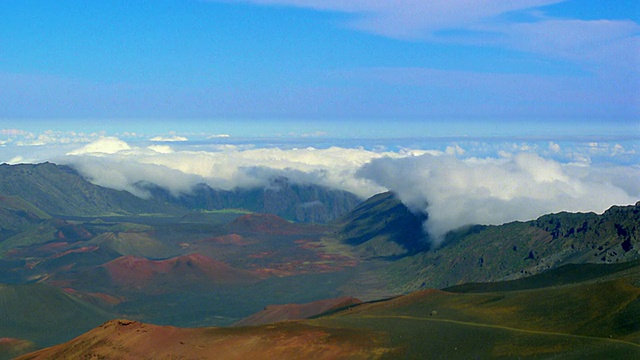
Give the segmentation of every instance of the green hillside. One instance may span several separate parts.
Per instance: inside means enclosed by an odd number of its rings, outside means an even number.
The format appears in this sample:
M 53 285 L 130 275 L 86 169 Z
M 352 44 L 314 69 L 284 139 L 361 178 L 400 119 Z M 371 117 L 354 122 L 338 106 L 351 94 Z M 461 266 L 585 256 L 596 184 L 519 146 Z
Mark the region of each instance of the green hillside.
M 18 196 L 0 196 L 0 208 L 21 213 L 25 216 L 36 219 L 48 219 L 52 217 L 45 212 Z
M 178 211 L 177 207 L 156 201 L 149 201 L 141 199 L 125 191 L 118 191 L 94 185 L 82 177 L 70 167 L 46 163 L 38 164 L 0 165 L 0 195 L 19 197 L 41 210 L 52 215 L 81 216 L 93 216 L 111 214 L 168 213 Z
M 0 337 L 16 338 L 33 341 L 37 346 L 48 346 L 69 340 L 110 319 L 114 318 L 114 315 L 90 305 L 52 286 L 36 283 L 37 284 L 13 285 L 0 284 Z
M 437 354 L 434 358 L 547 358 L 557 356 L 564 358 L 633 358 L 640 355 L 640 262 L 621 265 L 590 265 L 592 273 L 588 280 L 578 281 L 579 276 L 575 268 L 561 269 L 541 276 L 518 280 L 499 286 L 488 284 L 483 288 L 472 284 L 449 289 L 455 291 L 474 289 L 473 292 L 456 292 L 433 290 L 421 291 L 386 301 L 372 302 L 314 320 L 314 324 L 381 331 L 389 336 L 391 345 L 402 350 L 402 357 L 418 358 L 427 354 Z M 517 290 L 534 283 L 537 289 Z M 567 278 L 577 281 L 567 285 Z
M 550 214 L 529 222 L 514 222 L 498 226 L 472 226 L 450 232 L 440 247 L 418 252 L 378 267 L 377 276 L 381 278 L 389 293 L 405 293 L 425 287 L 442 288 L 464 283 L 499 281 L 520 278 L 536 274 L 570 263 L 617 263 L 640 259 L 640 203 L 629 206 L 614 206 L 601 215 L 590 213 L 568 213 Z M 408 227 L 395 227 L 388 225 L 394 222 L 406 224 L 416 220 L 414 214 L 398 212 L 390 195 L 379 195 L 364 203 L 370 205 L 363 214 L 351 213 L 342 226 L 341 234 L 343 243 L 353 244 L 353 251 L 360 252 L 363 246 L 373 241 L 381 249 L 394 249 L 390 244 L 418 243 L 422 235 L 406 238 Z M 392 229 L 404 229 L 401 235 Z

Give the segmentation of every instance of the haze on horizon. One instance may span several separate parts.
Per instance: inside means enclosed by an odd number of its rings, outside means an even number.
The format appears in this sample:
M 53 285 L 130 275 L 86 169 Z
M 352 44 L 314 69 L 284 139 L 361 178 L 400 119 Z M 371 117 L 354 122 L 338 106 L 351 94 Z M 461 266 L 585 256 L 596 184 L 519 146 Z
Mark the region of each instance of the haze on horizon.
M 217 1 L 178 0 L 115 2 L 5 0 L 0 7 L 0 85 L 0 162 L 12 163 L 50 161 L 71 164 L 97 184 L 136 192 L 131 185 L 140 180 L 154 181 L 177 194 L 202 181 L 221 188 L 264 185 L 272 175 L 284 175 L 298 181 L 344 189 L 365 197 L 386 189 L 395 191 L 406 204 L 432 215 L 425 228 L 437 237 L 468 222 L 490 224 L 534 218 L 550 211 L 603 211 L 613 204 L 630 204 L 640 200 L 640 5 L 635 1 L 572 0 L 472 1 L 359 1 L 273 0 Z

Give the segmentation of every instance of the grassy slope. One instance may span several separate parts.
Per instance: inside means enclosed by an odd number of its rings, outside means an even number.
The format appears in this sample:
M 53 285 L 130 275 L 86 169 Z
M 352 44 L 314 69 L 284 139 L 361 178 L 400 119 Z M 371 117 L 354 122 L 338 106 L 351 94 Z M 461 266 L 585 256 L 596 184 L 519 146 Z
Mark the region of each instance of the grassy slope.
M 278 323 L 254 327 L 183 329 L 167 327 L 162 328 L 136 323 L 109 323 L 69 343 L 39 353 L 39 358 L 69 356 L 79 357 L 87 355 L 132 358 L 176 357 L 229 358 L 248 355 L 255 359 L 279 358 L 297 358 L 313 354 L 315 358 L 416 358 L 457 359 L 480 358 L 551 358 L 575 359 L 592 358 L 627 359 L 640 357 L 640 287 L 640 268 L 637 264 L 621 271 L 601 271 L 603 275 L 575 284 L 526 290 L 473 293 L 455 293 L 436 290 L 421 291 L 389 300 L 367 303 L 311 320 Z M 24 358 L 38 358 L 33 354 Z
M 390 334 L 391 346 L 404 348 L 407 356 L 417 358 L 426 354 L 437 354 L 435 358 L 468 358 L 472 355 L 484 358 L 552 357 L 561 354 L 568 358 L 630 358 L 640 356 L 640 266 L 636 263 L 624 268 L 595 270 L 596 275 L 586 281 L 565 285 L 566 277 L 553 282 L 549 276 L 541 280 L 550 286 L 529 290 L 506 291 L 507 286 L 503 286 L 501 291 L 474 293 L 455 293 L 433 290 L 418 292 L 388 301 L 371 303 L 315 320 L 317 324 L 361 328 L 372 330 L 383 330 Z M 522 288 L 529 282 L 524 279 L 509 283 L 514 288 Z
M 0 196 L 0 207 L 10 210 L 22 212 L 33 217 L 37 219 L 47 219 L 51 218 L 51 216 L 27 201 L 18 196 Z
M 65 293 L 61 290 L 45 284 L 7 285 L 0 284 L 0 337 L 9 337 L 30 340 L 41 346 L 49 346 L 53 344 L 68 340 L 114 317 L 115 316 L 88 304 L 71 295 Z
M 469 282 L 484 282 L 514 279 L 540 273 L 570 263 L 614 263 L 640 259 L 640 204 L 633 206 L 613 207 L 602 215 L 565 213 L 546 215 L 534 221 L 509 223 L 499 226 L 476 226 L 450 233 L 445 243 L 439 249 L 424 252 L 404 258 L 389 265 L 385 277 L 386 281 L 396 293 L 413 291 L 425 286 L 441 288 Z
M 124 191 L 118 191 L 97 186 L 82 178 L 79 174 L 69 167 L 46 163 L 34 165 L 30 164 L 12 165 L 0 164 L 0 194 L 6 196 L 18 196 L 34 206 L 51 215 L 89 216 L 111 214 L 145 213 L 164 212 L 175 212 L 177 207 L 154 201 L 146 201 Z

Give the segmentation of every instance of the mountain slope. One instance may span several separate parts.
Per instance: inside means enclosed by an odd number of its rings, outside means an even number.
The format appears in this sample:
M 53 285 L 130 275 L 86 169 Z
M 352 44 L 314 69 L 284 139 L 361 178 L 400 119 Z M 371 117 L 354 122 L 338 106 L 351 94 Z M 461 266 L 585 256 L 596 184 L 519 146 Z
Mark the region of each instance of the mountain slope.
M 422 224 L 427 219 L 425 215 L 412 213 L 393 193 L 387 192 L 372 197 L 338 220 L 341 227 L 338 235 L 343 243 L 354 246 L 357 252 L 366 256 L 376 257 L 385 256 L 404 256 L 429 249 L 429 239 L 422 229 Z
M 48 346 L 68 340 L 116 316 L 86 303 L 77 298 L 49 285 L 37 283 L 24 285 L 12 285 L 0 284 L 0 336 L 30 340 L 41 346 Z
M 332 310 L 336 310 L 350 306 L 357 305 L 363 303 L 358 299 L 349 296 L 339 298 L 320 300 L 309 303 L 301 304 L 270 305 L 261 311 L 243 319 L 233 324 L 232 326 L 252 326 L 289 320 L 305 319 L 325 313 Z
M 256 282 L 258 278 L 250 272 L 234 268 L 224 263 L 199 254 L 192 254 L 161 260 L 149 260 L 145 258 L 132 256 L 123 256 L 109 262 L 93 270 L 89 270 L 85 281 L 98 283 L 107 282 L 127 292 L 142 292 L 150 294 L 156 294 L 166 292 L 195 291 L 214 288 L 225 285 L 244 285 Z
M 629 206 L 614 206 L 601 215 L 590 213 L 562 213 L 545 215 L 536 220 L 525 222 L 514 222 L 497 226 L 471 226 L 451 232 L 439 248 L 423 251 L 387 264 L 379 274 L 391 293 L 405 293 L 425 287 L 441 288 L 469 282 L 482 282 L 514 279 L 536 274 L 568 263 L 614 263 L 640 259 L 640 203 Z M 389 212 L 383 210 L 370 217 L 357 218 L 343 225 L 342 233 L 347 233 L 363 219 L 380 218 Z M 387 233 L 384 227 L 373 232 L 366 237 L 374 237 Z M 406 222 L 413 216 L 404 214 Z M 365 229 L 375 229 L 361 226 Z
M 214 189 L 205 184 L 196 185 L 189 194 L 182 194 L 176 197 L 171 194 L 167 190 L 148 183 L 137 184 L 142 189 L 151 193 L 154 198 L 164 201 L 174 203 L 191 210 L 245 209 L 252 212 L 273 214 L 292 221 L 311 223 L 325 223 L 331 221 L 348 212 L 361 202 L 359 198 L 348 192 L 311 184 L 296 184 L 283 177 L 277 177 L 272 179 L 269 185 L 262 188 L 238 188 L 231 190 Z
M 184 329 L 156 326 L 123 320 L 111 321 L 67 343 L 26 355 L 21 359 L 36 359 L 87 356 L 121 358 L 235 358 L 269 359 L 274 358 L 314 358 L 321 359 L 344 358 L 365 359 L 388 358 L 428 358 L 447 359 L 492 358 L 504 359 L 519 358 L 567 358 L 571 359 L 594 358 L 614 358 L 627 359 L 640 357 L 640 266 L 634 265 L 622 273 L 609 272 L 599 280 L 520 291 L 502 291 L 479 293 L 455 293 L 430 289 L 387 300 L 361 304 L 314 319 L 282 322 L 267 325 L 230 328 L 204 328 Z
M 89 216 L 112 214 L 148 213 L 161 212 L 168 213 L 177 211 L 176 207 L 156 201 L 149 201 L 141 199 L 125 191 L 118 191 L 94 185 L 82 177 L 71 167 L 45 163 L 35 165 L 31 164 L 10 165 L 0 164 L 0 195 L 19 197 L 50 215 Z

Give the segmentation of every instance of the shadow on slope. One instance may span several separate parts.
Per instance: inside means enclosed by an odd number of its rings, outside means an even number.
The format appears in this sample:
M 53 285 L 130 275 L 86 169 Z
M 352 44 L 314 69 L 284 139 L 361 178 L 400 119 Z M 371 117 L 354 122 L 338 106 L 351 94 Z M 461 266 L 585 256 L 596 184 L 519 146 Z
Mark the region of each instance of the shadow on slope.
M 341 225 L 338 235 L 344 243 L 355 247 L 358 252 L 368 257 L 382 257 L 393 258 L 405 256 L 429 249 L 430 245 L 428 237 L 423 231 L 422 225 L 428 216 L 421 214 L 413 214 L 392 192 L 386 192 L 372 197 L 361 204 L 348 214 L 338 220 L 337 223 Z

